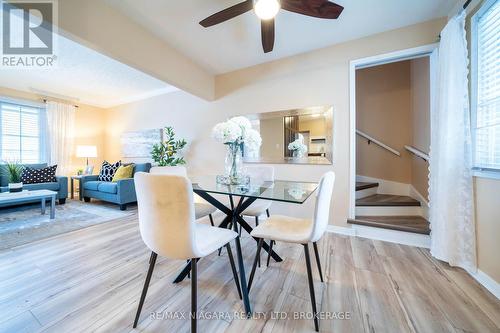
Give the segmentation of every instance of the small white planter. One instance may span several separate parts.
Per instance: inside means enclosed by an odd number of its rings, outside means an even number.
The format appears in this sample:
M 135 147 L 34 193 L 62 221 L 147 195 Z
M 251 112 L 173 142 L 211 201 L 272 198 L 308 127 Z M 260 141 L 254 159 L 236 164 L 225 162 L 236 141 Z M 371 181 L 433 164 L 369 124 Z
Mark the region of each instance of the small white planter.
M 9 183 L 8 186 L 9 192 L 21 192 L 23 188 L 23 183 L 21 182 L 19 183 Z
M 180 175 L 178 174 L 184 175 L 186 174 L 186 170 L 185 166 L 179 166 L 155 166 L 151 167 L 150 172 L 150 173 L 155 174 L 164 174 L 171 175 L 169 174 Z

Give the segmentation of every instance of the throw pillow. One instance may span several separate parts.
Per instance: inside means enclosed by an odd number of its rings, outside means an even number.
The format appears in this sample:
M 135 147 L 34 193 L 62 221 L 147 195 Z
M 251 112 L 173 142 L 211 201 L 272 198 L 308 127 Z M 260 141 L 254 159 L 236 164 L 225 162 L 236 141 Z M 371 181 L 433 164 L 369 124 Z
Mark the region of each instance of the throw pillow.
M 104 161 L 101 168 L 100 173 L 97 180 L 102 181 L 111 182 L 115 173 L 120 166 L 121 165 L 121 161 L 112 164 L 108 163 L 110 162 Z
M 131 164 L 127 165 L 122 165 L 118 168 L 113 177 L 112 181 L 115 182 L 122 179 L 132 178 L 135 165 L 134 164 Z
M 21 177 L 21 182 L 24 184 L 34 184 L 52 182 L 58 182 L 55 175 L 56 173 L 57 165 L 53 165 L 55 166 L 51 166 L 39 169 L 35 169 L 30 167 L 24 167 Z

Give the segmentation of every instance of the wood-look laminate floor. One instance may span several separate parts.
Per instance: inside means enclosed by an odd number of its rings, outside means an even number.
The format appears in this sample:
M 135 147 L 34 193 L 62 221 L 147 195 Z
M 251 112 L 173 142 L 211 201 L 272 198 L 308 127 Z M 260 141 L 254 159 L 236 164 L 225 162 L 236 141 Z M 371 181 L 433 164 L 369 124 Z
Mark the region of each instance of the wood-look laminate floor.
M 137 216 L 133 215 L 125 218 L 0 252 L 0 332 L 7 332 L 189 332 L 189 320 L 160 318 L 171 314 L 188 313 L 190 306 L 190 280 L 185 281 L 177 285 L 170 283 L 184 262 L 159 258 L 137 330 L 131 328 L 148 263 L 149 252 L 141 241 L 138 229 Z M 500 332 L 500 302 L 462 270 L 452 268 L 431 258 L 427 250 L 377 241 L 331 234 L 327 234 L 319 243 L 326 282 L 321 284 L 313 263 L 317 303 L 322 312 L 330 318 L 320 321 L 321 332 Z M 221 319 L 199 320 L 199 332 L 313 332 L 312 320 L 291 318 L 295 312 L 311 311 L 304 257 L 301 246 L 291 246 L 278 242 L 276 248 L 285 261 L 258 269 L 250 295 L 255 319 L 240 319 L 224 314 Z M 198 308 L 206 314 L 220 312 L 239 313 L 243 308 L 237 294 L 225 250 L 220 258 L 216 253 L 199 262 Z M 255 249 L 255 241 L 245 236 L 242 243 L 246 266 L 249 272 Z M 288 319 L 280 319 L 260 314 L 274 311 L 288 313 Z M 349 319 L 333 319 L 331 312 L 348 312 Z M 150 315 L 157 311 L 156 319 Z

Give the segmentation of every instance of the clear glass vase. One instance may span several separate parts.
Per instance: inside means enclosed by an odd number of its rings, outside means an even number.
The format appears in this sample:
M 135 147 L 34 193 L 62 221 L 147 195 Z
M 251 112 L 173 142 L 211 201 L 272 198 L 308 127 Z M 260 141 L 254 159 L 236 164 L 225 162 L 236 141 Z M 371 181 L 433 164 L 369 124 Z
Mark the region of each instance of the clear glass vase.
M 304 154 L 301 150 L 297 149 L 295 150 L 293 150 L 292 155 L 295 158 L 300 158 L 304 157 Z
M 225 176 L 229 178 L 232 184 L 238 184 L 238 181 L 242 178 L 243 174 L 243 166 L 241 144 L 227 144 L 227 148 L 225 162 Z

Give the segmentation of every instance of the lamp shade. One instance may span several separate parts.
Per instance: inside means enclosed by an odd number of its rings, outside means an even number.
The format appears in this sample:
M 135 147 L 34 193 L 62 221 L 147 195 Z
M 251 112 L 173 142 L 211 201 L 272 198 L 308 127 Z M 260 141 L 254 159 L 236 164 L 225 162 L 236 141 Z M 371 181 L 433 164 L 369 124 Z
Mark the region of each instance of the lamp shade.
M 78 145 L 76 151 L 76 155 L 77 157 L 88 158 L 97 157 L 97 150 L 96 146 L 84 145 Z

